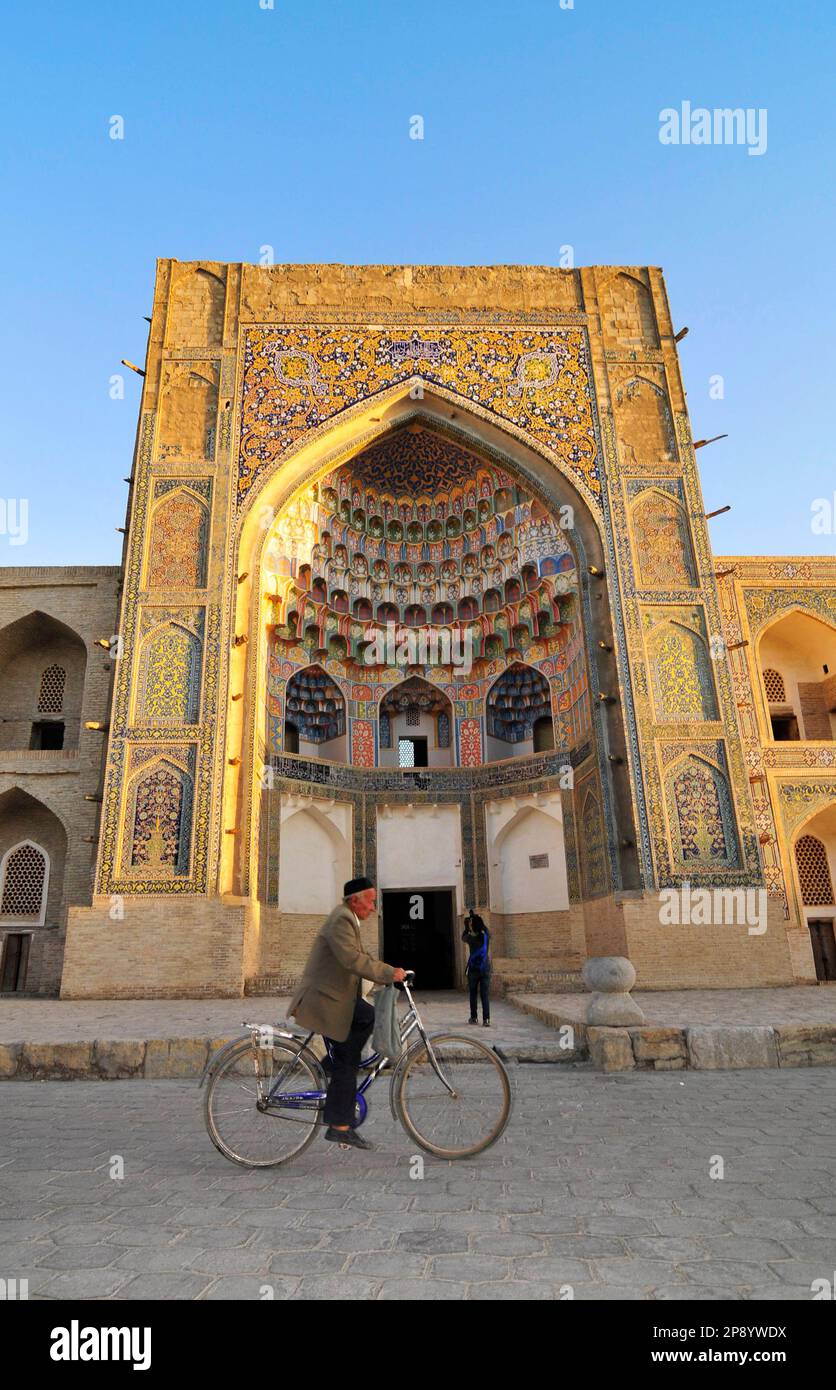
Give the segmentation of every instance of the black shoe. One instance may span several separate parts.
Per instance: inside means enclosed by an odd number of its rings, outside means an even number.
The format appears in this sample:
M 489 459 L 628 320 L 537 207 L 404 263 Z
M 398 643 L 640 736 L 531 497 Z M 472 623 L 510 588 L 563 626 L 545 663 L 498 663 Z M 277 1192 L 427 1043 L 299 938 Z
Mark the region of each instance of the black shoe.
M 491 1025 L 490 1020 L 488 1019 L 484 1019 L 483 1022 L 483 1026 L 486 1027 L 490 1027 Z
M 470 1017 L 468 1021 L 470 1025 L 478 1025 L 478 1018 Z
M 325 1136 L 326 1141 L 338 1143 L 345 1148 L 354 1147 L 368 1151 L 374 1147 L 354 1130 L 339 1130 L 330 1126 L 326 1129 Z

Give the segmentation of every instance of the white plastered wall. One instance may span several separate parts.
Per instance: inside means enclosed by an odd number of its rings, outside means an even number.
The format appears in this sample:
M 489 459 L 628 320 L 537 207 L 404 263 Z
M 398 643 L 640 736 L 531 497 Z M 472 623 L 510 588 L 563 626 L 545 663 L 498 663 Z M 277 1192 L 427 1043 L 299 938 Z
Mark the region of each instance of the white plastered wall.
M 279 909 L 286 913 L 328 914 L 342 897 L 343 884 L 352 877 L 352 804 L 287 795 L 282 795 L 281 802 L 279 891 Z
M 491 910 L 498 913 L 515 914 L 569 909 L 568 881 L 564 842 L 562 807 L 559 793 L 506 798 L 487 802 L 485 809 Z M 531 868 L 531 857 L 548 855 L 548 866 Z
M 457 914 L 462 914 L 465 907 L 463 896 L 462 845 L 460 810 L 457 805 L 392 805 L 379 808 L 377 818 L 377 868 L 379 889 L 440 888 L 454 886 Z

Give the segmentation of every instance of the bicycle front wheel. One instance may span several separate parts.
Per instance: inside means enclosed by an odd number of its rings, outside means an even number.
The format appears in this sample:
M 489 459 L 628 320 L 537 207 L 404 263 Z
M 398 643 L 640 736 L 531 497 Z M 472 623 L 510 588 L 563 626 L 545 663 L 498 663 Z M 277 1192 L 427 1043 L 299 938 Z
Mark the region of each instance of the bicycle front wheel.
M 398 1116 L 407 1132 L 421 1148 L 437 1156 L 450 1159 L 471 1157 L 485 1150 L 502 1135 L 511 1113 L 511 1083 L 505 1066 L 492 1049 L 474 1039 L 453 1035 L 438 1035 L 415 1044 L 403 1060 L 393 1081 L 393 1094 Z
M 312 1142 L 321 1121 L 325 1079 L 316 1059 L 291 1041 L 261 1047 L 246 1039 L 222 1060 L 210 1079 L 205 1096 L 204 1111 L 208 1131 L 213 1143 L 225 1157 L 245 1167 L 268 1167 L 282 1164 L 299 1155 Z

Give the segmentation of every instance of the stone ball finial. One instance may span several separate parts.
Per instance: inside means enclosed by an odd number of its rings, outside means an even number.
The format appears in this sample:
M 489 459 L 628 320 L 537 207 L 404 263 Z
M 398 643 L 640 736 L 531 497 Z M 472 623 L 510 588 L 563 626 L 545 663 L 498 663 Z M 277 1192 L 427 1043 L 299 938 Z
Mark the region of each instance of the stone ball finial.
M 627 957 L 593 957 L 586 961 L 582 970 L 583 981 L 592 993 L 587 1009 L 587 1024 L 597 1026 L 621 1027 L 639 1025 L 645 1022 L 642 1010 L 629 994 L 636 980 L 635 969 Z
M 582 970 L 582 978 L 590 991 L 605 993 L 620 993 L 630 991 L 636 983 L 636 970 L 628 958 L 613 956 L 591 958 L 586 961 Z

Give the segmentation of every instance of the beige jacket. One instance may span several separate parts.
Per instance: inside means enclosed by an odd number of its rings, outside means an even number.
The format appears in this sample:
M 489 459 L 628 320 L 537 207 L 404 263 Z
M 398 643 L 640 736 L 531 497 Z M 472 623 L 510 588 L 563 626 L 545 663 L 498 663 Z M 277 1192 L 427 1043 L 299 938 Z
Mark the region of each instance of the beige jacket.
M 357 922 L 351 909 L 343 902 L 333 910 L 315 939 L 299 985 L 290 1003 L 288 1012 L 303 1028 L 317 1032 L 336 1041 L 343 1041 L 348 1037 L 356 1000 L 361 996 L 360 979 L 367 979 L 379 984 L 391 984 L 394 978 L 394 968 L 364 952 Z

